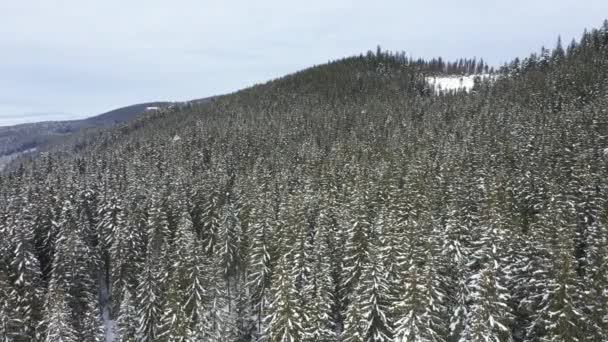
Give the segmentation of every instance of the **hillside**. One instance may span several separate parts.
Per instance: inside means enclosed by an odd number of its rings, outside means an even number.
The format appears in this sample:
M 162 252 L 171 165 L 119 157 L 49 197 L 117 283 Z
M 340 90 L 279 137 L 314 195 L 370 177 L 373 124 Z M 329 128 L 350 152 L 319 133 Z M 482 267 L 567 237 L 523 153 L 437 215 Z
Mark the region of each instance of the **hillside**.
M 31 149 L 36 149 L 46 144 L 51 140 L 69 135 L 84 129 L 100 127 L 107 127 L 119 123 L 125 122 L 146 111 L 147 108 L 155 108 L 164 107 L 170 104 L 169 102 L 152 102 L 127 106 L 95 116 L 79 120 L 61 121 L 55 121 L 23 124 L 12 126 L 0 127 L 0 156 L 6 156 L 19 153 Z
M 476 77 L 470 90 L 435 89 L 427 80 L 428 76 L 488 74 L 471 59 L 448 63 L 409 59 L 402 54 L 379 51 L 331 62 L 226 95 L 147 112 L 117 126 L 80 132 L 36 158 L 25 158 L 0 177 L 0 233 L 8 238 L 0 239 L 0 339 L 94 341 L 113 335 L 117 341 L 500 341 L 605 341 L 608 327 L 608 163 L 608 21 L 602 28 L 585 32 L 580 41 L 511 61 L 489 77 Z

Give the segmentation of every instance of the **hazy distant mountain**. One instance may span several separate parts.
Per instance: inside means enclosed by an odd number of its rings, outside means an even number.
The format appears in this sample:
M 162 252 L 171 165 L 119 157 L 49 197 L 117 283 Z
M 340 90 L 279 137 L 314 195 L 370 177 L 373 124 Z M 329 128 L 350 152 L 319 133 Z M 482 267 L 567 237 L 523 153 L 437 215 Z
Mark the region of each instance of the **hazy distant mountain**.
M 144 112 L 161 108 L 171 104 L 170 102 L 149 102 L 120 108 L 95 116 L 86 119 L 65 121 L 53 121 L 22 124 L 12 126 L 0 127 L 0 156 L 5 156 L 40 147 L 56 137 L 71 134 L 85 128 L 105 127 L 120 123 L 125 122 Z

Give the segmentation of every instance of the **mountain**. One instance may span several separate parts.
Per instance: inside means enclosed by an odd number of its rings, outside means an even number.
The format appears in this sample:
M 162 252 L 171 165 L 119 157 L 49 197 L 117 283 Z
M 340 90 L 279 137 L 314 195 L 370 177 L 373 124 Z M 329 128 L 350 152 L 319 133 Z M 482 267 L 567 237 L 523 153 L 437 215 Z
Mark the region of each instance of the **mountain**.
M 38 148 L 53 139 L 71 134 L 80 130 L 85 129 L 99 127 L 107 127 L 119 123 L 125 122 L 150 109 L 158 109 L 162 107 L 168 106 L 171 102 L 153 102 L 133 105 L 117 109 L 95 116 L 86 119 L 65 121 L 54 121 L 23 124 L 12 126 L 0 127 L 0 156 L 6 156 L 24 151 Z
M 130 341 L 524 341 L 605 341 L 608 331 L 608 163 L 608 21 L 602 28 L 586 31 L 580 41 L 511 61 L 486 78 L 471 59 L 448 63 L 407 58 L 381 50 L 339 60 L 202 102 L 191 102 L 151 111 L 115 126 L 78 132 L 41 155 L 18 159 L 0 178 L 0 340 L 94 341 L 105 340 Z M 450 88 L 468 74 L 474 74 L 471 89 Z

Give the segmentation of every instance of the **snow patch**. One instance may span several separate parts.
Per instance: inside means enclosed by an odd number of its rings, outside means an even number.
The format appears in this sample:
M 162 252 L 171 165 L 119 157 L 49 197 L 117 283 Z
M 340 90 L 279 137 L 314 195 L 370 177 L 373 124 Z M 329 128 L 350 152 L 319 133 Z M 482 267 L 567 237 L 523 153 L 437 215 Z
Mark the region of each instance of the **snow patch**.
M 109 307 L 106 306 L 103 310 L 102 316 L 104 328 L 105 336 L 105 342 L 112 342 L 115 340 L 115 336 L 114 332 L 116 322 L 115 321 L 110 319 Z
M 115 321 L 113 321 L 111 316 L 110 307 L 111 303 L 110 298 L 111 297 L 109 284 L 108 283 L 102 272 L 98 272 L 98 279 L 100 290 L 99 297 L 101 305 L 101 313 L 104 332 L 105 342 L 113 342 L 115 338 L 114 331 Z
M 426 82 L 430 85 L 434 86 L 435 90 L 437 94 L 442 91 L 459 90 L 470 91 L 474 85 L 474 81 L 476 77 L 480 77 L 482 79 L 489 79 L 494 80 L 496 76 L 488 74 L 475 74 L 473 75 L 456 75 L 434 76 L 425 77 Z
M 160 108 L 156 106 L 148 106 L 150 107 L 146 107 L 146 111 L 148 111 L 159 110 Z

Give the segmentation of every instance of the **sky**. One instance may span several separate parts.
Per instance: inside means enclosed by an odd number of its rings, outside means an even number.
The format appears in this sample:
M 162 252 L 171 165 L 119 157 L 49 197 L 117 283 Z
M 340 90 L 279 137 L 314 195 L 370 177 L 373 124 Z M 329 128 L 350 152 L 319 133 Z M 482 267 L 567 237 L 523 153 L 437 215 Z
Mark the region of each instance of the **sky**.
M 231 92 L 337 58 L 363 53 L 379 45 L 385 50 L 406 51 L 410 56 L 428 58 L 439 56 L 449 60 L 464 57 L 482 58 L 493 65 L 499 65 L 516 57 L 524 57 L 544 46 L 553 47 L 559 34 L 566 43 L 579 37 L 585 28 L 599 27 L 608 16 L 608 0 L 531 0 L 489 1 L 485 0 L 435 1 L 409 0 L 381 1 L 308 0 L 304 1 L 276 0 L 219 0 L 103 0 L 0 0 L 0 126 L 29 122 L 83 118 L 132 104 L 153 101 L 183 101 Z

